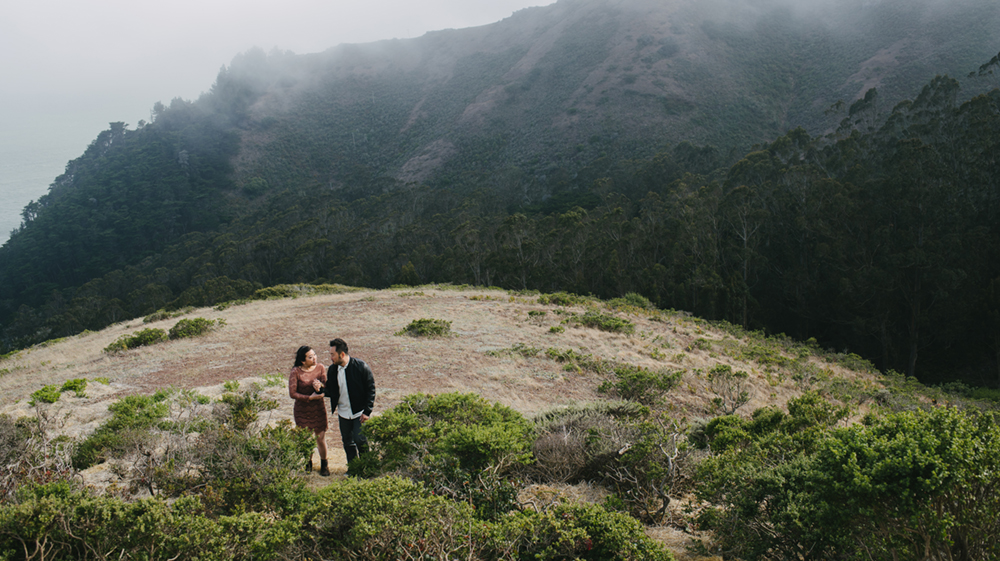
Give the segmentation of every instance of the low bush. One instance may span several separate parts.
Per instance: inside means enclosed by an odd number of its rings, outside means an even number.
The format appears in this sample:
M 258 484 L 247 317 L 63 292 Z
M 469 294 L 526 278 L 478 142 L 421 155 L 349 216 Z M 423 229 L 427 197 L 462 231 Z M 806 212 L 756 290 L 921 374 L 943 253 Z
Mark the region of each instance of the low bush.
M 451 322 L 439 319 L 419 319 L 413 321 L 403 329 L 395 333 L 397 335 L 408 335 L 416 337 L 445 337 L 451 335 Z
M 6 415 L 0 415 L 0 463 L 3 467 L 0 471 L 0 505 L 15 501 L 23 490 L 37 484 L 45 484 L 68 481 L 73 475 L 66 447 L 62 441 L 48 438 L 45 429 L 45 422 L 35 417 L 24 417 L 14 420 Z
M 371 420 L 365 425 L 372 451 L 357 460 L 357 470 L 368 476 L 393 472 L 405 475 L 427 484 L 432 490 L 479 504 L 478 516 L 490 516 L 511 510 L 516 493 L 510 482 L 500 477 L 531 461 L 530 447 L 534 437 L 532 424 L 513 409 L 489 402 L 477 395 L 452 393 L 438 395 L 416 394 L 405 397 L 398 406 Z
M 661 404 L 667 393 L 679 384 L 684 371 L 674 371 L 666 370 L 654 371 L 638 366 L 625 364 L 616 366 L 612 369 L 616 377 L 616 381 L 605 381 L 596 389 L 600 393 L 615 395 L 625 400 L 637 402 L 647 406 L 655 406 Z
M 77 379 L 72 379 L 65 382 L 60 389 L 60 392 L 73 391 L 77 397 L 86 397 L 85 392 L 88 382 L 85 378 L 79 378 Z
M 591 354 L 584 354 L 571 349 L 561 350 L 549 347 L 545 352 L 547 357 L 557 362 L 564 363 L 564 369 L 577 371 L 582 370 L 591 371 L 600 374 L 605 374 L 611 372 L 615 365 L 613 362 L 600 359 L 595 357 Z
M 537 302 L 542 305 L 570 306 L 573 305 L 582 305 L 593 300 L 593 298 L 586 297 L 566 292 L 558 292 L 556 293 L 539 295 Z
M 46 385 L 32 393 L 29 401 L 29 405 L 33 406 L 39 403 L 54 403 L 59 400 L 61 393 L 59 387 L 55 385 Z
M 537 436 L 532 446 L 532 451 L 536 461 L 528 467 L 528 474 L 542 481 L 573 482 L 598 478 L 603 465 L 618 454 L 619 450 L 626 445 L 632 433 L 627 429 L 628 421 L 642 417 L 645 413 L 638 404 L 627 402 L 601 402 L 563 408 L 544 413 L 534 419 Z
M 613 309 L 628 310 L 632 309 L 645 310 L 653 310 L 657 307 L 647 298 L 637 293 L 631 292 L 620 298 L 614 298 L 608 301 L 608 305 Z
M 867 416 L 863 423 L 846 428 L 837 427 L 848 411 L 823 401 L 816 393 L 789 402 L 789 414 L 770 408 L 758 410 L 750 421 L 724 418 L 708 431 L 715 443 L 725 436 L 731 444 L 712 447 L 720 451 L 698 467 L 698 497 L 716 504 L 701 519 L 714 530 L 727 557 L 752 558 L 798 558 L 809 550 L 808 558 L 942 558 L 993 559 L 1000 553 L 1000 482 L 995 475 L 1000 469 L 1000 432 L 997 415 L 950 408 L 895 413 L 881 418 Z
M 712 401 L 716 408 L 724 414 L 732 414 L 749 402 L 751 397 L 750 392 L 753 388 L 749 380 L 749 374 L 743 371 L 734 371 L 729 364 L 718 364 L 707 373 L 711 389 L 716 396 Z
M 253 299 L 259 300 L 263 300 L 285 298 L 296 298 L 302 296 L 329 294 L 338 294 L 361 291 L 365 289 L 336 284 L 318 284 L 314 285 L 306 284 L 284 284 L 267 287 L 256 290 L 253 294 Z
M 304 556 L 308 557 L 368 559 L 515 559 L 554 560 L 569 559 L 611 561 L 670 561 L 672 556 L 644 534 L 641 524 L 629 517 L 594 505 L 558 505 L 542 512 L 516 511 L 495 521 L 471 523 L 476 513 L 467 503 L 450 501 L 411 481 L 393 477 L 371 480 L 352 480 L 325 488 L 309 506 L 304 515 Z M 356 504 L 365 504 L 367 508 L 356 508 Z
M 527 358 L 537 357 L 544 349 L 528 346 L 522 343 L 515 343 L 512 347 L 503 349 L 492 350 L 486 351 L 486 355 L 496 357 L 518 355 Z
M 635 327 L 631 321 L 611 315 L 606 314 L 593 310 L 589 310 L 581 316 L 574 316 L 569 320 L 580 325 L 597 329 L 608 332 L 628 334 L 634 333 Z
M 106 347 L 103 352 L 111 354 L 122 352 L 142 346 L 151 345 L 169 340 L 167 333 L 163 330 L 158 328 L 146 328 L 130 335 L 123 335 Z
M 225 424 L 230 425 L 237 430 L 242 431 L 247 429 L 258 420 L 260 412 L 276 409 L 279 405 L 276 400 L 263 398 L 259 387 L 255 385 L 241 393 L 226 393 L 219 400 L 228 407 L 220 413 L 220 420 Z
M 285 558 L 296 542 L 298 521 L 294 518 L 283 520 L 262 513 L 244 512 L 224 517 L 207 517 L 198 498 L 184 498 L 170 504 L 155 497 L 131 502 L 109 496 L 96 496 L 85 490 L 37 488 L 22 503 L 5 507 L 0 512 L 0 552 L 18 552 L 22 555 L 10 558 L 43 559 L 200 559 L 224 560 Z
M 217 320 L 210 320 L 199 317 L 197 318 L 187 318 L 179 320 L 169 331 L 168 335 L 170 340 L 193 337 L 205 334 L 215 328 L 217 325 L 221 327 L 225 325 L 225 320 L 221 318 Z
M 94 432 L 75 447 L 72 456 L 72 464 L 74 468 L 81 470 L 108 460 L 113 457 L 119 457 L 138 448 L 144 448 L 153 440 L 150 431 L 168 412 L 168 407 L 165 401 L 168 394 L 162 393 L 155 396 L 141 395 L 127 396 L 109 406 L 109 410 L 113 415 Z
M 155 471 L 153 478 L 155 486 L 170 496 L 183 495 L 200 489 L 205 509 L 217 515 L 227 515 L 244 510 L 264 512 L 292 513 L 301 508 L 308 499 L 308 493 L 300 476 L 303 459 L 315 447 L 315 439 L 311 431 L 293 426 L 287 420 L 274 426 L 257 431 L 242 431 L 227 427 L 215 427 L 202 434 L 190 445 L 176 452 L 170 462 L 165 462 Z M 193 471 L 184 466 L 195 466 Z
M 178 310 L 168 311 L 161 309 L 143 318 L 143 323 L 151 323 L 168 319 L 176 318 L 191 312 L 195 309 L 189 306 Z

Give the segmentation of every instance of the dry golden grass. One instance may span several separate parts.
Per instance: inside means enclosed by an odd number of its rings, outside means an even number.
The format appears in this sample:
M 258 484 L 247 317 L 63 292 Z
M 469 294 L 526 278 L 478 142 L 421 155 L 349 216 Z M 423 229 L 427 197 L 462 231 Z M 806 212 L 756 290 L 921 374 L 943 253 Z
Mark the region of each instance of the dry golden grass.
M 290 418 L 292 406 L 284 381 L 300 344 L 313 346 L 328 365 L 328 340 L 339 336 L 349 342 L 351 354 L 368 362 L 375 374 L 378 391 L 376 415 L 413 393 L 473 392 L 530 416 L 556 407 L 603 399 L 596 391 L 603 379 L 592 371 L 565 371 L 563 365 L 542 355 L 527 358 L 515 353 L 487 354 L 519 344 L 540 349 L 555 348 L 656 369 L 684 369 L 682 383 L 668 395 L 667 408 L 678 417 L 696 418 L 714 415 L 705 372 L 720 362 L 751 374 L 752 398 L 741 413 L 767 405 L 781 406 L 804 391 L 786 372 L 731 358 L 725 351 L 742 343 L 682 314 L 613 312 L 635 323 L 635 334 L 625 335 L 566 325 L 563 333 L 549 331 L 571 312 L 584 313 L 583 306 L 565 307 L 538 304 L 538 297 L 512 296 L 503 291 L 422 287 L 417 289 L 369 291 L 255 302 L 218 311 L 208 308 L 191 311 L 186 317 L 224 318 L 226 325 L 203 336 L 134 349 L 116 356 L 101 351 L 119 336 L 147 327 L 170 328 L 180 317 L 145 325 L 140 319 L 23 351 L 0 362 L 0 412 L 16 416 L 37 414 L 27 403 L 31 393 L 48 384 L 60 385 L 73 378 L 91 379 L 84 399 L 65 392 L 57 403 L 43 407 L 62 433 L 76 438 L 88 434 L 109 416 L 106 405 L 118 397 L 170 387 L 189 389 L 217 398 L 227 380 L 265 385 L 264 396 L 278 399 L 281 406 L 263 418 L 267 423 Z M 421 318 L 450 320 L 452 337 L 428 338 L 395 335 L 412 321 Z M 690 537 L 674 528 L 650 529 L 682 559 Z M 335 427 L 327 433 L 333 474 L 343 474 L 346 466 Z M 866 385 L 878 385 L 875 376 L 822 365 L 836 376 L 852 378 Z M 86 476 L 92 483 L 108 477 L 107 470 L 96 465 Z M 699 350 L 694 343 L 701 338 L 711 343 L 711 350 Z M 330 481 L 314 475 L 309 483 L 316 488 Z M 107 377 L 109 385 L 92 381 Z M 529 316 L 529 310 L 546 314 Z

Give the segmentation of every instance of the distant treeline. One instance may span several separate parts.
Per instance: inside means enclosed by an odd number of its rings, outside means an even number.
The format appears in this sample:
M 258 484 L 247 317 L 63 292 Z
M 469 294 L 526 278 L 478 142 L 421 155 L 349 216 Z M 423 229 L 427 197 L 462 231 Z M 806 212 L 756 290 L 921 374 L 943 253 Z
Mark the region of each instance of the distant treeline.
M 714 148 L 680 144 L 646 160 L 600 159 L 542 190 L 518 180 L 518 172 L 444 185 L 403 184 L 375 176 L 343 190 L 314 185 L 252 193 L 228 180 L 239 111 L 206 111 L 203 104 L 158 105 L 155 121 L 132 132 L 117 124 L 101 135 L 42 199 L 25 209 L 25 224 L 0 252 L 4 349 L 9 350 L 165 309 L 214 304 L 246 297 L 261 287 L 292 282 L 332 282 L 369 287 L 436 282 L 581 293 L 609 297 L 637 291 L 659 306 L 805 339 L 861 354 L 878 365 L 934 382 L 956 379 L 978 384 L 1000 383 L 1000 89 L 958 104 L 958 82 L 939 76 L 914 99 L 880 115 L 875 91 L 851 106 L 837 134 L 814 138 L 797 129 L 727 166 Z

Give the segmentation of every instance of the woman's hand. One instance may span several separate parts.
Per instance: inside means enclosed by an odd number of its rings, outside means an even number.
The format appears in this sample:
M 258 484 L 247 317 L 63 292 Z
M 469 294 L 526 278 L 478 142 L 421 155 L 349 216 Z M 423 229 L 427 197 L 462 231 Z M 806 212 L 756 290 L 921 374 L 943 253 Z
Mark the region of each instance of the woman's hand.
M 312 386 L 313 384 L 314 391 L 318 392 L 323 388 L 323 384 L 318 380 L 314 380 Z

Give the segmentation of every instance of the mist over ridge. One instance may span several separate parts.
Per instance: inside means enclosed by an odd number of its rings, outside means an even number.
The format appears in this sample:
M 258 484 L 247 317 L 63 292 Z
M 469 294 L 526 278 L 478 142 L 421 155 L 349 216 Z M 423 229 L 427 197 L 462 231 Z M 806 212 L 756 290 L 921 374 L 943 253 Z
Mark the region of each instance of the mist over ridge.
M 323 123 L 340 136 L 325 148 L 401 181 L 430 181 L 462 155 L 455 147 L 482 143 L 485 137 L 499 138 L 506 148 L 487 159 L 531 171 L 528 162 L 537 154 L 566 166 L 607 152 L 645 156 L 668 144 L 684 141 L 742 150 L 799 126 L 816 135 L 831 131 L 845 115 L 824 113 L 834 102 L 858 100 L 869 88 L 878 87 L 885 112 L 937 73 L 961 77 L 991 56 L 996 40 L 997 10 L 985 2 L 873 2 L 864 0 L 806 4 L 781 0 L 761 2 L 720 0 L 708 2 L 564 1 L 546 7 L 525 9 L 500 22 L 475 28 L 431 32 L 419 38 L 334 47 L 314 55 L 246 53 L 233 60 L 228 77 L 253 86 L 259 95 L 247 111 L 246 129 L 281 114 Z M 238 170 L 241 182 L 265 172 L 254 169 L 253 157 L 241 158 Z M 260 156 L 270 158 L 259 134 L 244 140 Z M 967 96 L 985 85 L 967 84 Z M 272 139 L 287 133 L 272 129 L 267 136 Z M 329 178 L 334 184 L 342 180 L 335 171 Z M 350 113 L 369 113 L 367 121 Z

